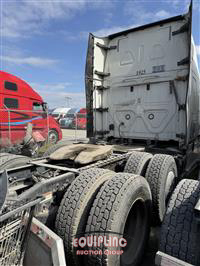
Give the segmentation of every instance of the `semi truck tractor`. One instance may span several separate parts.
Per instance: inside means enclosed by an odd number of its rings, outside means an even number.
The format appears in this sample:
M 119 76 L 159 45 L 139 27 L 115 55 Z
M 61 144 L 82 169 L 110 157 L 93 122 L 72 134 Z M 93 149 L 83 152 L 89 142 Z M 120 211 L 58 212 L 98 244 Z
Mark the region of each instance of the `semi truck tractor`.
M 89 38 L 85 73 L 87 116 L 87 135 L 90 142 L 74 144 L 59 143 L 49 148 L 42 158 L 27 161 L 26 157 L 3 154 L 0 159 L 0 174 L 1 186 L 5 184 L 1 198 L 1 209 L 6 207 L 8 197 L 13 196 L 17 202 L 31 202 L 41 195 L 51 195 L 45 224 L 63 240 L 66 265 L 106 265 L 111 266 L 156 265 L 200 265 L 200 228 L 199 135 L 199 95 L 200 91 L 198 66 L 194 43 L 192 39 L 192 3 L 188 13 L 100 38 L 90 34 Z M 148 242 L 150 247 L 153 234 L 156 232 L 156 243 L 154 252 L 149 257 Z
M 4 150 L 8 150 L 11 146 L 16 147 L 23 143 L 26 135 L 28 123 L 32 124 L 32 132 L 38 132 L 45 140 L 49 138 L 50 141 L 54 143 L 62 139 L 62 133 L 59 125 L 56 121 L 52 116 L 48 116 L 48 112 L 47 105 L 39 94 L 28 84 L 23 80 L 13 75 L 3 71 L 0 71 L 0 151 Z

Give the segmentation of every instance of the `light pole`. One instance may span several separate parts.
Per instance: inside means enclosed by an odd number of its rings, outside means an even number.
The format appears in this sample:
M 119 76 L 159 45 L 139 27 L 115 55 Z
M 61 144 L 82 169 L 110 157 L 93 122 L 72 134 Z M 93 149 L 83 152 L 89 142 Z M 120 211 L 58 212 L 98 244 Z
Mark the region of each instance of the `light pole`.
M 71 107 L 70 106 L 69 102 L 70 104 L 70 100 L 72 100 L 72 98 L 68 96 L 65 96 L 65 99 L 67 103 L 67 107 Z

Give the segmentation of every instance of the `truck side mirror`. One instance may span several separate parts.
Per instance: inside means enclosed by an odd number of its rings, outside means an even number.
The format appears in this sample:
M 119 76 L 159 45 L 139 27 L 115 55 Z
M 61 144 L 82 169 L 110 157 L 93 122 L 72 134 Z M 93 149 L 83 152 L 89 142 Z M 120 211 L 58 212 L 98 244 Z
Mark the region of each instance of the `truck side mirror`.
M 48 111 L 48 104 L 45 102 L 42 103 L 43 109 L 45 112 Z

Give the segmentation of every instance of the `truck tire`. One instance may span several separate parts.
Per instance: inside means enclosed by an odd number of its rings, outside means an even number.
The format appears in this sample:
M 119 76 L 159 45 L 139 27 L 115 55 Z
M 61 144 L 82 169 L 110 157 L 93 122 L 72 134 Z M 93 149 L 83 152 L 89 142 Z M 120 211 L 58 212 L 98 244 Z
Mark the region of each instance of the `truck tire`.
M 85 257 L 86 265 L 113 266 L 118 265 L 125 266 L 139 265 L 144 253 L 146 245 L 148 241 L 150 226 L 151 202 L 151 193 L 149 185 L 145 178 L 140 176 L 126 173 L 117 173 L 112 178 L 104 184 L 97 195 L 90 212 L 86 228 L 87 235 L 91 235 L 93 231 L 94 236 L 103 235 L 111 236 L 124 237 L 127 241 L 127 245 L 122 255 L 106 255 L 105 250 L 118 250 L 121 248 L 107 248 L 102 245 L 98 247 L 102 252 L 102 254 L 92 255 Z M 90 249 L 98 249 L 93 247 Z
M 95 168 L 91 168 L 82 172 L 72 183 L 69 187 L 62 200 L 57 214 L 55 226 L 57 234 L 63 239 L 67 264 L 71 266 L 76 264 L 75 248 L 73 246 L 73 239 L 77 237 L 75 236 L 83 233 L 84 237 L 85 228 L 87 221 L 88 215 L 94 199 L 97 193 L 104 182 L 111 178 L 111 176 L 115 173 L 109 170 Z
M 197 247 L 200 253 L 200 247 L 196 244 L 197 232 L 197 228 L 195 223 L 194 212 L 194 208 L 200 196 L 200 182 L 195 180 L 183 179 L 179 183 L 173 193 L 169 202 L 168 206 L 161 229 L 160 250 L 168 254 L 193 265 L 199 265 L 195 260 L 195 254 L 197 254 Z
M 163 220 L 164 215 L 165 213 L 168 200 L 175 186 L 175 181 L 177 174 L 177 169 L 175 161 L 173 157 L 169 155 L 159 154 L 155 154 L 157 155 L 154 155 L 149 164 L 145 176 L 150 186 L 152 195 L 152 208 L 153 206 L 152 213 L 152 220 L 153 224 L 160 224 Z
M 0 171 L 6 169 L 14 168 L 20 166 L 24 165 L 31 160 L 29 157 L 19 155 L 9 154 L 4 154 L 4 155 L 0 157 Z
M 145 174 L 148 164 L 150 160 L 153 156 L 151 154 L 143 152 L 133 152 L 130 156 L 126 163 L 124 170 L 124 172 L 129 173 L 135 174 L 143 176 L 145 176 Z
M 62 140 L 64 141 L 59 141 L 59 142 L 51 146 L 44 152 L 43 157 L 47 157 L 49 156 L 55 151 L 61 147 L 66 146 L 64 145 L 69 145 L 71 142 L 68 140 Z
M 49 139 L 50 143 L 55 144 L 58 142 L 58 137 L 59 139 L 58 134 L 58 133 L 55 129 L 51 129 L 49 132 Z

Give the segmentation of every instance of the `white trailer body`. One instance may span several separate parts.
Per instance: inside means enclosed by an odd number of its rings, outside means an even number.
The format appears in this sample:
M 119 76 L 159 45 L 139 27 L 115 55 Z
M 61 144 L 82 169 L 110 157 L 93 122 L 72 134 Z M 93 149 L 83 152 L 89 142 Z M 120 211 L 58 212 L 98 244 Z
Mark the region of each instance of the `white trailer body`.
M 173 141 L 178 147 L 185 147 L 192 142 L 198 137 L 200 120 L 199 113 L 199 96 L 200 92 L 199 77 L 195 47 L 191 35 L 191 20 L 192 15 L 191 9 L 188 14 L 171 18 L 161 21 L 114 34 L 103 38 L 96 37 L 90 33 L 89 40 L 86 69 L 86 91 L 88 115 L 88 137 L 102 138 L 107 139 L 130 139 L 136 141 L 145 140 L 143 141 L 169 142 Z

